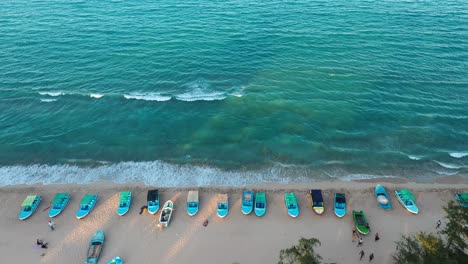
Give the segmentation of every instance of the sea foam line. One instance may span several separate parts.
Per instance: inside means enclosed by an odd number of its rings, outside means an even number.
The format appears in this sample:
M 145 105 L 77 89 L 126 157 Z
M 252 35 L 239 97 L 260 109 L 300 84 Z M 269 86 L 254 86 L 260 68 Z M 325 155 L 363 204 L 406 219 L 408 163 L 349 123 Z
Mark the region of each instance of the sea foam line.
M 468 156 L 468 152 L 453 152 L 448 154 L 450 155 L 450 156 L 454 158 L 462 158 L 466 156 Z
M 263 182 L 270 182 L 287 183 L 294 180 L 286 176 L 281 169 L 270 169 L 262 171 L 227 171 L 212 167 L 205 166 L 185 165 L 172 164 L 160 161 L 153 161 L 151 162 L 125 162 L 101 165 L 93 167 L 82 167 L 75 165 L 44 165 L 38 164 L 26 166 L 17 165 L 13 166 L 4 166 L 0 167 L 0 185 L 33 184 L 39 183 L 48 184 L 57 184 L 76 183 L 87 184 L 99 181 L 110 181 L 118 183 L 141 182 L 150 185 L 155 185 L 165 187 L 204 186 L 214 185 L 219 186 L 241 186 Z
M 449 169 L 460 169 L 464 167 L 459 165 L 448 163 L 443 162 L 435 161 L 434 162 L 443 167 Z
M 40 99 L 41 102 L 47 102 L 45 103 L 53 102 L 57 101 L 57 99 Z

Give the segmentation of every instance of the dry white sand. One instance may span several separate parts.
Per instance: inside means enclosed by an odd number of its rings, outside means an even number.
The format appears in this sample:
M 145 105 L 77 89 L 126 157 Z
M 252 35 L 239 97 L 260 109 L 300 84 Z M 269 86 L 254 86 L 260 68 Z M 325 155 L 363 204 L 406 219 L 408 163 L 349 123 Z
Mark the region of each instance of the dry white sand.
M 244 216 L 240 209 L 242 188 L 200 188 L 200 212 L 192 218 L 186 214 L 186 199 L 189 188 L 178 188 L 160 189 L 161 202 L 171 199 L 175 202 L 175 211 L 169 228 L 162 230 L 157 225 L 158 215 L 139 214 L 140 207 L 146 203 L 146 191 L 151 188 L 141 184 L 119 185 L 108 183 L 89 185 L 47 185 L 0 187 L 0 255 L 3 263 L 84 263 L 89 241 L 98 228 L 104 230 L 106 237 L 105 245 L 99 263 L 105 263 L 118 254 L 127 263 L 277 263 L 280 250 L 295 244 L 302 237 L 319 239 L 322 244 L 318 251 L 327 263 L 360 263 L 358 253 L 361 249 L 351 241 L 353 223 L 351 210 L 365 210 L 373 232 L 364 238 L 365 263 L 370 253 L 375 253 L 374 263 L 391 263 L 391 256 L 395 249 L 395 243 L 401 235 L 421 231 L 435 231 L 436 222 L 445 215 L 442 207 L 454 198 L 454 192 L 468 190 L 467 182 L 448 184 L 384 183 L 392 198 L 393 209 L 388 211 L 379 208 L 373 194 L 374 182 L 324 182 L 313 184 L 292 185 L 264 184 L 250 187 L 257 191 L 267 191 L 267 214 L 262 219 L 253 215 Z M 57 192 L 68 192 L 72 194 L 72 199 L 64 212 L 53 220 L 56 224 L 56 230 L 51 232 L 47 224 L 49 220 L 46 209 Z M 420 211 L 420 215 L 412 215 L 406 212 L 392 193 L 397 188 L 409 188 L 415 194 Z M 43 201 L 33 216 L 23 222 L 17 219 L 21 203 L 27 194 L 42 195 Z M 86 193 L 99 193 L 99 200 L 93 212 L 84 219 L 78 220 L 75 216 L 81 197 Z M 326 210 L 322 217 L 312 213 L 307 188 L 323 188 Z M 295 191 L 300 203 L 301 215 L 295 219 L 288 216 L 284 207 L 283 192 Z M 348 213 L 342 220 L 333 214 L 333 193 L 337 191 L 346 193 L 348 201 Z M 118 192 L 124 190 L 132 190 L 134 195 L 130 212 L 124 216 L 117 216 Z M 226 219 L 219 219 L 216 215 L 216 192 L 228 192 L 230 199 L 230 212 Z M 36 237 L 49 242 L 49 250 L 34 248 Z M 380 241 L 374 242 L 375 231 L 380 234 Z M 207 228 L 202 225 L 205 219 L 210 219 Z

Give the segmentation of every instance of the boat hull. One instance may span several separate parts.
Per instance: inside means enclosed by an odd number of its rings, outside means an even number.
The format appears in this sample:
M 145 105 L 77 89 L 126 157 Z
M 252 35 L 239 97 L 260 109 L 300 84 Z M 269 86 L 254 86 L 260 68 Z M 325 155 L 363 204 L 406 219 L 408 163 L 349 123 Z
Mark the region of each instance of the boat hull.
M 68 203 L 70 199 L 70 195 L 69 194 L 68 198 L 64 199 L 63 203 L 60 206 L 60 208 L 56 208 L 56 205 L 52 204 L 48 214 L 50 218 L 53 218 L 57 216 L 64 210 Z
M 117 210 L 118 215 L 121 216 L 125 215 L 129 210 L 131 205 L 132 199 L 132 195 L 131 192 L 128 196 L 124 196 L 128 198 L 123 200 L 119 200 L 119 206 Z
M 225 218 L 228 214 L 229 213 L 229 209 L 217 209 L 217 216 L 221 218 Z
M 395 191 L 396 196 L 401 205 L 409 212 L 413 214 L 418 214 L 419 212 L 419 210 L 417 206 L 414 202 L 415 201 L 409 201 L 411 202 L 409 205 L 407 200 L 405 203 L 405 201 L 401 199 L 399 191 Z
M 172 215 L 174 208 L 173 202 L 169 200 L 164 205 L 161 211 L 160 217 L 159 220 L 159 226 L 162 227 L 168 227 L 171 220 Z
M 81 208 L 81 205 L 80 208 L 77 212 L 76 217 L 77 219 L 81 219 L 87 216 L 94 208 L 97 202 L 99 196 L 95 195 L 94 201 L 91 205 L 87 205 L 90 206 L 86 210 Z
M 363 211 L 353 211 L 353 216 L 354 224 L 358 232 L 364 235 L 367 235 L 370 231 L 369 227 L 367 227 L 368 223 L 367 219 Z
M 347 207 L 346 202 L 345 194 L 339 193 L 335 193 L 334 202 L 334 212 L 337 217 L 341 218 L 345 216 L 347 211 L 346 208 Z
M 256 216 L 261 217 L 266 213 L 267 206 L 266 193 L 264 192 L 258 192 L 255 196 L 254 210 Z
M 187 207 L 187 212 L 189 216 L 193 216 L 197 214 L 199 210 L 198 203 L 196 207 Z
M 378 184 L 376 185 L 374 193 L 375 195 L 380 208 L 385 209 L 391 209 L 392 207 L 390 199 L 390 197 L 387 192 L 385 188 L 382 185 Z M 386 204 L 379 201 L 379 196 L 381 195 L 387 199 L 388 203 Z
M 24 206 L 18 216 L 19 220 L 25 220 L 33 215 L 36 210 L 38 207 L 42 199 L 41 196 L 37 196 L 37 202 L 31 206 L 30 207 L 29 209 L 25 207 Z
M 118 256 L 114 258 L 108 262 L 106 263 L 109 264 L 124 264 L 123 260 Z
M 104 233 L 102 230 L 98 230 L 93 237 L 90 242 L 88 251 L 88 255 L 86 259 L 85 263 L 97 263 L 101 254 L 104 243 Z

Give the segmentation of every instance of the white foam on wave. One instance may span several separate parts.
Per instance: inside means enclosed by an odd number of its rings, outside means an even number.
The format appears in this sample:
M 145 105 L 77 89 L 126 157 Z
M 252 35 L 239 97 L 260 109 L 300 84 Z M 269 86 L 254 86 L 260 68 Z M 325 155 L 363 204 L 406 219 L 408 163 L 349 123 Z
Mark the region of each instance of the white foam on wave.
M 350 181 L 363 180 L 367 180 L 381 178 L 400 178 L 396 176 L 386 175 L 381 176 L 366 174 L 350 174 L 345 176 L 339 177 L 340 180 L 345 181 Z
M 47 184 L 72 183 L 78 183 L 85 184 L 104 180 L 119 183 L 138 182 L 142 182 L 149 185 L 155 185 L 165 187 L 206 186 L 242 186 L 264 182 L 271 182 L 284 183 L 300 181 L 307 181 L 307 179 L 301 178 L 293 178 L 289 177 L 287 172 L 279 168 L 274 168 L 258 171 L 227 171 L 212 167 L 205 166 L 183 165 L 170 164 L 165 162 L 157 161 L 150 162 L 124 162 L 113 164 L 105 164 L 94 167 L 82 167 L 75 165 L 40 165 L 40 164 L 25 166 L 4 166 L 0 167 L 0 185 L 32 184 L 39 183 Z
M 57 99 L 40 99 L 41 102 L 47 102 L 45 103 L 53 102 L 57 101 Z
M 414 160 L 421 160 L 423 156 L 411 155 L 407 155 L 409 159 Z
M 139 100 L 150 101 L 158 101 L 160 102 L 172 100 L 170 99 L 173 97 L 169 96 L 164 96 L 158 93 L 133 93 L 129 94 L 123 94 L 124 98 L 129 99 Z
M 176 99 L 182 101 L 190 102 L 197 101 L 209 101 L 222 100 L 226 98 L 226 94 L 225 94 L 221 92 L 203 92 L 203 91 L 199 89 L 195 89 L 195 90 L 175 96 Z
M 65 93 L 61 92 L 39 92 L 40 95 L 45 95 L 55 97 L 63 95 L 65 95 Z
M 448 154 L 450 155 L 450 156 L 454 158 L 462 158 L 468 156 L 468 152 L 453 152 Z
M 443 167 L 449 169 L 460 169 L 464 167 L 459 165 L 448 163 L 443 162 L 435 161 L 434 162 Z
M 92 98 L 98 99 L 103 97 L 105 95 L 103 94 L 91 93 L 93 94 L 88 95 Z
M 446 176 L 454 176 L 458 174 L 458 172 L 457 171 L 453 172 L 454 171 L 448 172 L 449 171 L 444 171 L 432 170 L 439 175 Z

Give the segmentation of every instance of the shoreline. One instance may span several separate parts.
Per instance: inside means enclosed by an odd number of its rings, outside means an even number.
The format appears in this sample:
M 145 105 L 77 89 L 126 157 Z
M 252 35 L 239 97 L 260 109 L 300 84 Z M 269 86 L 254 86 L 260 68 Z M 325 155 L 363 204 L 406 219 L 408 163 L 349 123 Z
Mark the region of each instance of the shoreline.
M 0 254 L 10 261 L 25 263 L 83 263 L 91 236 L 99 229 L 104 229 L 106 240 L 101 258 L 102 264 L 119 254 L 126 263 L 153 263 L 156 258 L 162 263 L 191 263 L 195 262 L 214 263 L 277 263 L 280 249 L 291 247 L 302 237 L 319 239 L 322 245 L 316 249 L 326 263 L 360 263 L 356 243 L 351 242 L 352 217 L 351 213 L 353 209 L 365 211 L 373 231 L 370 235 L 364 237 L 363 249 L 367 255 L 374 253 L 376 263 L 391 263 L 391 255 L 395 249 L 395 242 L 404 234 L 422 231 L 429 232 L 434 231 L 434 224 L 444 216 L 443 206 L 450 200 L 454 200 L 454 193 L 468 190 L 468 183 L 383 183 L 390 195 L 393 209 L 388 211 L 378 208 L 373 192 L 374 182 L 348 182 L 336 181 L 305 184 L 289 184 L 267 183 L 238 187 L 222 186 L 159 188 L 161 203 L 170 198 L 175 204 L 174 216 L 169 227 L 162 231 L 156 226 L 159 214 L 153 215 L 146 213 L 139 215 L 140 207 L 146 203 L 146 191 L 153 187 L 140 183 L 118 184 L 107 182 L 91 184 L 21 185 L 0 187 L 0 232 L 5 235 L 3 241 L 9 241 L 0 245 Z M 260 218 L 253 215 L 244 216 L 240 211 L 242 190 L 247 188 L 267 192 L 267 214 Z M 52 232 L 47 227 L 48 218 L 46 209 L 56 192 L 69 192 L 73 196 L 63 213 L 52 220 L 56 223 L 56 230 Z M 397 188 L 407 188 L 413 191 L 421 211 L 419 215 L 411 215 L 404 210 L 395 197 L 393 191 Z M 27 220 L 21 221 L 17 218 L 22 200 L 30 193 L 41 195 L 43 199 L 37 211 Z M 81 198 L 85 193 L 96 193 L 100 196 L 96 208 L 85 218 L 77 221 L 75 214 Z M 323 190 L 326 210 L 324 216 L 317 216 L 312 212 L 307 192 L 308 188 L 319 188 Z M 286 214 L 283 195 L 284 191 L 296 191 L 301 212 L 299 217 L 293 219 Z M 332 196 L 335 191 L 345 192 L 348 200 L 348 213 L 343 219 L 334 216 Z M 192 217 L 187 215 L 185 206 L 187 190 L 198 189 L 200 193 L 200 212 Z M 217 192 L 228 192 L 230 201 L 230 212 L 226 219 L 216 217 L 216 204 L 215 197 Z M 134 196 L 129 213 L 124 216 L 117 216 L 118 191 L 131 190 Z M 48 250 L 36 250 L 32 246 L 38 237 L 50 243 Z M 379 232 L 381 241 L 373 242 L 374 231 Z M 210 222 L 206 228 L 201 225 L 207 218 Z M 42 258 L 40 253 L 47 253 Z

